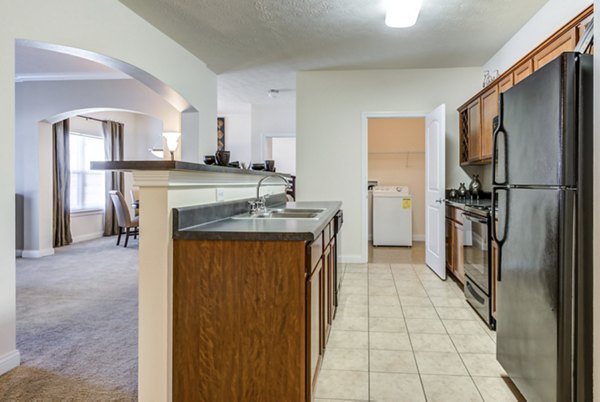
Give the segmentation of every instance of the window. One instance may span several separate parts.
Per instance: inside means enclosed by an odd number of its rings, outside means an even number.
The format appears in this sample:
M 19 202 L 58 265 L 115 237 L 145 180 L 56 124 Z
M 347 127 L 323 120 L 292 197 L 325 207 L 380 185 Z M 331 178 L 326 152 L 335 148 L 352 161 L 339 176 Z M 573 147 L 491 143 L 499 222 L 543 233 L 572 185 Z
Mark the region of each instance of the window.
M 103 210 L 105 205 L 105 172 L 90 170 L 90 162 L 105 160 L 104 153 L 104 141 L 102 138 L 71 132 L 69 136 L 70 142 L 70 176 L 71 180 L 70 187 L 70 196 L 71 212 L 77 212 L 95 210 Z

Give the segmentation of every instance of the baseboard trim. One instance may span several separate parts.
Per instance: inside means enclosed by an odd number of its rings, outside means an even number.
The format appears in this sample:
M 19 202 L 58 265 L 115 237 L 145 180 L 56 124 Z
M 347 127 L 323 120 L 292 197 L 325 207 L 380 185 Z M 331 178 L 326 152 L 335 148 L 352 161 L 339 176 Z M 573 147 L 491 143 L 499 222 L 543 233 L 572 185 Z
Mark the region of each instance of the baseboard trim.
M 15 257 L 17 258 L 21 258 L 23 253 L 23 250 L 19 249 L 16 249 L 15 252 Z
M 425 241 L 425 235 L 423 234 L 421 235 L 413 235 L 412 239 L 413 241 L 417 241 L 421 242 Z
M 77 243 L 92 240 L 103 237 L 104 233 L 102 232 L 97 232 L 95 233 L 91 233 L 75 237 L 73 237 L 73 243 Z
M 8 353 L 3 356 L 0 356 L 0 376 L 19 366 L 20 364 L 20 354 L 18 350 L 13 351 Z
M 364 258 L 360 255 L 342 255 L 341 259 L 342 263 L 365 263 Z
M 33 250 L 22 250 L 22 258 L 41 258 L 47 256 L 54 255 L 54 248 L 47 248 L 49 249 Z

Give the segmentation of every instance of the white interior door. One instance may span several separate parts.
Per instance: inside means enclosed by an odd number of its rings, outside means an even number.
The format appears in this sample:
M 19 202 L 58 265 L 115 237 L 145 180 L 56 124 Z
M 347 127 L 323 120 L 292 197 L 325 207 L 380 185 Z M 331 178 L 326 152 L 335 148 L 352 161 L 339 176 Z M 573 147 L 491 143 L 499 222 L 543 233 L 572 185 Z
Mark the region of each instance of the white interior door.
M 445 207 L 443 201 L 445 197 L 445 105 L 441 105 L 426 116 L 426 264 L 442 279 L 446 279 L 445 259 Z

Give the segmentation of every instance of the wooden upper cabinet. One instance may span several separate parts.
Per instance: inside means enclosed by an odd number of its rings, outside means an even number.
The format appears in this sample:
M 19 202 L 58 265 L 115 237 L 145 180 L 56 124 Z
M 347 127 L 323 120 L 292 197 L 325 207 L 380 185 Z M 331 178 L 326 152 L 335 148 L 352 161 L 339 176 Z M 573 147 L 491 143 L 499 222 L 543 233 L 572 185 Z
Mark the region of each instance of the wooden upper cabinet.
M 502 93 L 506 91 L 511 88 L 514 84 L 513 74 L 509 74 L 501 80 L 499 81 L 498 88 L 498 93 Z
M 515 68 L 513 72 L 513 79 L 514 85 L 518 84 L 521 81 L 533 73 L 533 63 L 531 59 L 529 59 L 524 62 Z
M 542 49 L 533 56 L 534 71 L 536 70 L 553 60 L 562 53 L 566 51 L 573 51 L 577 43 L 577 28 L 574 27 L 553 41 L 549 43 Z
M 468 118 L 469 122 L 468 127 L 468 147 L 469 161 L 479 161 L 481 158 L 481 111 L 480 100 L 478 98 L 468 106 Z
M 481 98 L 481 160 L 492 159 L 493 127 L 493 120 L 498 114 L 498 96 L 499 98 L 498 86 L 494 85 L 491 89 L 483 94 Z

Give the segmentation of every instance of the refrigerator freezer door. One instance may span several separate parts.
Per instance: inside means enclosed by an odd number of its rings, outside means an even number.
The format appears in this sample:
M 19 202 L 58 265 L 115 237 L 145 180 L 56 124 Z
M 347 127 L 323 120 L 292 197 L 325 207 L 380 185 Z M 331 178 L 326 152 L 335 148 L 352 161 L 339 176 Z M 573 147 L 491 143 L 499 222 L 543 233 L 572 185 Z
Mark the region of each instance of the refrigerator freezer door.
M 575 53 L 565 53 L 506 92 L 502 94 L 500 117 L 500 130 L 496 136 L 496 148 L 498 164 L 495 170 L 494 184 L 546 186 L 574 186 L 576 182 L 576 172 L 577 94 L 576 81 L 579 55 Z
M 570 401 L 571 363 L 571 286 L 573 250 L 574 206 L 575 192 L 549 189 L 511 189 L 505 193 L 500 193 L 499 202 L 503 203 L 508 193 L 507 208 L 499 208 L 500 221 L 506 221 L 506 239 L 503 246 L 501 265 L 502 277 L 497 286 L 497 359 L 528 401 Z

